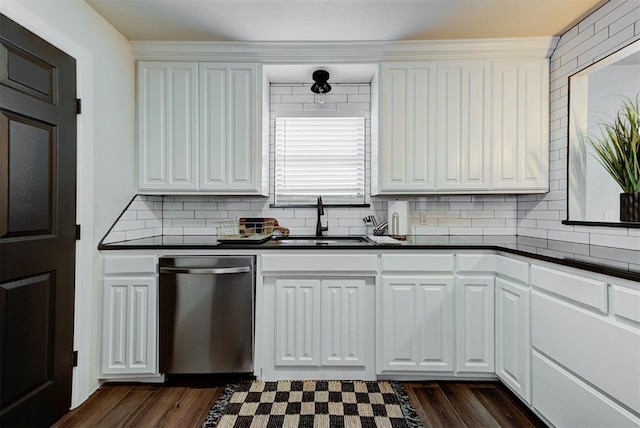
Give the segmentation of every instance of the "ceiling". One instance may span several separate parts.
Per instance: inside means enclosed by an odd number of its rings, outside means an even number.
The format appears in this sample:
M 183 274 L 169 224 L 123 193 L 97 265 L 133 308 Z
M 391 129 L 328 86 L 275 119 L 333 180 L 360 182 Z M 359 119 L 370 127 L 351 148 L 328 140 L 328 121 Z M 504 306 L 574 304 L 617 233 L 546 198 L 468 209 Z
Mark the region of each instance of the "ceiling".
M 559 35 L 607 0 L 84 0 L 129 40 L 146 41 L 368 41 L 429 40 L 531 37 Z

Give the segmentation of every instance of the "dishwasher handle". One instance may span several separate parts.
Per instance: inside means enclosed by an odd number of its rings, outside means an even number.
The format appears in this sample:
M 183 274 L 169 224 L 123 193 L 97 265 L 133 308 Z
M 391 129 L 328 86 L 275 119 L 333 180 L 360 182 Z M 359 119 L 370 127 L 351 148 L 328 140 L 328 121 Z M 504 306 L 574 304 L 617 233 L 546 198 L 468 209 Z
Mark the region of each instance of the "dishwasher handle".
M 219 268 L 199 268 L 177 267 L 160 267 L 160 273 L 165 273 L 178 274 L 182 273 L 187 274 L 211 274 L 218 275 L 240 273 L 246 273 L 251 272 L 251 266 L 243 266 L 239 267 Z

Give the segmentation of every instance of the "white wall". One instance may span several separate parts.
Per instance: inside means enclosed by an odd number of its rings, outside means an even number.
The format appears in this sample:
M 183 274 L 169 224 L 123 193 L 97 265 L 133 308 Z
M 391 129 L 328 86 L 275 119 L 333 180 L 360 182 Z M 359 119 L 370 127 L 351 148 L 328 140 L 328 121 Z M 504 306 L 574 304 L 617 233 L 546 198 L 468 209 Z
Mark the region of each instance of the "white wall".
M 608 247 L 607 256 L 615 260 L 617 248 L 640 249 L 640 229 L 609 227 L 576 226 L 564 225 L 560 222 L 567 217 L 567 176 L 569 76 L 640 38 L 640 3 L 636 0 L 611 0 L 563 34 L 551 58 L 550 71 L 550 192 L 544 195 L 528 195 L 518 196 L 518 222 L 517 231 L 519 235 L 541 238 L 547 238 Z M 622 260 L 639 268 L 640 264 L 637 260 Z M 591 255 L 585 255 L 584 260 L 601 260 Z
M 82 0 L 1 0 L 0 11 L 12 19 L 77 59 L 78 69 L 78 94 L 83 100 L 83 113 L 78 120 L 78 221 L 83 225 L 83 239 L 78 243 L 75 330 L 75 349 L 79 351 L 78 367 L 74 371 L 72 406 L 80 404 L 97 387 L 98 339 L 100 284 L 101 270 L 97 248 L 97 243 L 135 192 L 135 104 L 134 99 L 135 61 L 128 41 Z

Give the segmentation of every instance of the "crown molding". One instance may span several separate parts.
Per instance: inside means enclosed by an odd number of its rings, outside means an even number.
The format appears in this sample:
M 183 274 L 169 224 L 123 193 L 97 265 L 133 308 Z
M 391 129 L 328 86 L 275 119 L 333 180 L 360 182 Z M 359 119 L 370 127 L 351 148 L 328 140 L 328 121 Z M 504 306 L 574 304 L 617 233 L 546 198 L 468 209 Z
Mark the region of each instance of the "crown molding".
M 326 62 L 335 63 L 351 63 L 397 61 L 451 60 L 470 59 L 542 59 L 551 57 L 560 37 L 536 37 L 530 38 L 447 40 L 421 41 L 373 42 L 184 42 L 130 41 L 132 49 L 137 60 L 176 61 L 257 62 L 261 63 L 298 64 Z

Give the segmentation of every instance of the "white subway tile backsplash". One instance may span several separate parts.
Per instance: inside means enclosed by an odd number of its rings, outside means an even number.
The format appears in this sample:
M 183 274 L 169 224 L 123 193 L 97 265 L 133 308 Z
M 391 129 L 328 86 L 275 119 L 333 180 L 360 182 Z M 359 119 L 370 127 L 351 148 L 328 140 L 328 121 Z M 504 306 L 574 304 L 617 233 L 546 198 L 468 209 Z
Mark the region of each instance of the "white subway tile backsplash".
M 483 235 L 484 231 L 482 227 L 464 227 L 460 228 L 456 227 L 451 227 L 449 228 L 451 236 L 452 235 Z
M 145 220 L 122 220 L 117 222 L 112 231 L 121 231 L 136 230 L 145 229 Z
M 141 229 L 137 230 L 129 230 L 125 231 L 125 236 L 126 236 L 125 240 L 131 240 L 150 237 L 154 235 L 152 235 L 152 230 L 146 229 Z
M 183 209 L 189 211 L 193 210 L 194 211 L 207 211 L 218 210 L 218 204 L 215 202 L 185 202 Z
M 472 227 L 472 223 L 471 219 L 448 218 L 439 218 L 438 221 L 438 226 L 445 227 Z
M 229 212 L 227 211 L 222 211 L 218 210 L 216 211 L 210 210 L 206 210 L 208 211 L 193 211 L 193 217 L 196 218 L 208 219 L 212 218 L 217 219 L 226 219 L 230 218 Z
M 593 245 L 597 245 L 601 246 L 622 248 L 640 251 L 640 239 L 634 237 L 626 236 L 628 237 L 620 236 L 605 235 L 599 234 L 590 234 L 590 243 Z
M 152 219 L 145 220 L 145 229 L 149 229 L 160 228 L 162 227 L 162 219 L 154 218 Z
M 193 211 L 171 210 L 164 210 L 163 213 L 163 218 L 167 219 L 178 218 L 194 218 L 194 213 Z
M 125 241 L 126 239 L 126 235 L 124 231 L 120 232 L 111 231 L 104 239 L 103 241 L 105 244 L 110 243 Z
M 475 227 L 494 227 L 492 228 L 505 227 L 506 223 L 505 219 L 472 219 L 472 226 Z

